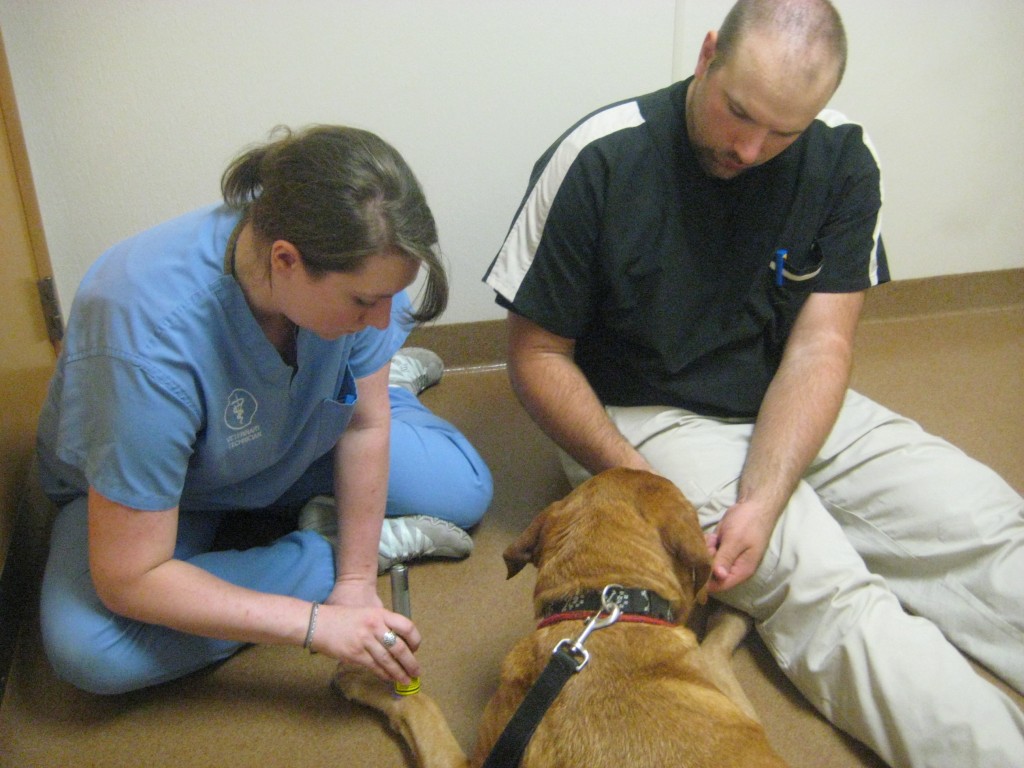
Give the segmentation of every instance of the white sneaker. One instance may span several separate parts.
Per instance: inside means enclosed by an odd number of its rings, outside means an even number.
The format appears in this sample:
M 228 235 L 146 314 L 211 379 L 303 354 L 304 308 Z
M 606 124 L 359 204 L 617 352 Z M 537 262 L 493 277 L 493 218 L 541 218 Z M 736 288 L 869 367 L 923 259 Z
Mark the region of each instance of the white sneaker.
M 403 387 L 415 395 L 419 395 L 423 390 L 438 383 L 442 378 L 444 367 L 442 359 L 434 352 L 425 348 L 411 347 L 406 347 L 399 350 L 392 358 L 389 379 L 389 385 Z
M 336 545 L 337 541 L 337 515 L 335 501 L 333 497 L 325 495 L 321 495 L 312 498 L 304 505 L 299 514 L 297 526 L 298 530 L 313 530 Z
M 378 574 L 384 573 L 396 564 L 428 556 L 460 559 L 469 555 L 473 548 L 473 541 L 466 532 L 454 524 L 439 518 L 425 515 L 415 515 L 384 519 L 378 555 Z
M 436 517 L 424 515 L 384 518 L 378 553 L 378 574 L 382 574 L 398 563 L 405 562 L 428 556 L 460 559 L 469 555 L 473 549 L 473 541 L 466 532 L 454 524 Z M 299 513 L 298 528 L 302 530 L 312 530 L 337 545 L 337 518 L 334 499 L 329 496 L 318 496 L 309 500 Z

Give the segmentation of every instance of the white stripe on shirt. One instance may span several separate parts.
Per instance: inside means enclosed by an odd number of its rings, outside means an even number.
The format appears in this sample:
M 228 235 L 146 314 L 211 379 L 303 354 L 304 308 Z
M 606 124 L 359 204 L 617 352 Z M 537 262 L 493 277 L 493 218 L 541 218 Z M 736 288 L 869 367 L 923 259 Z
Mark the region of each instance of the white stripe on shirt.
M 875 286 L 879 284 L 878 265 L 879 261 L 878 256 L 882 217 L 881 206 L 884 202 L 884 191 L 881 176 L 881 164 L 876 150 L 870 138 L 862 126 L 860 126 L 864 144 L 871 154 L 879 171 L 879 196 L 880 206 L 875 223 L 872 236 L 873 243 L 868 265 L 870 286 Z M 843 114 L 835 110 L 825 109 L 816 117 L 830 127 L 836 127 L 848 124 L 858 124 L 851 121 Z
M 513 301 L 531 265 L 543 234 L 548 212 L 561 185 L 579 154 L 591 142 L 620 130 L 642 125 L 645 121 L 635 100 L 600 111 L 577 126 L 559 145 L 534 185 L 511 228 L 486 279 L 488 285 L 509 301 Z

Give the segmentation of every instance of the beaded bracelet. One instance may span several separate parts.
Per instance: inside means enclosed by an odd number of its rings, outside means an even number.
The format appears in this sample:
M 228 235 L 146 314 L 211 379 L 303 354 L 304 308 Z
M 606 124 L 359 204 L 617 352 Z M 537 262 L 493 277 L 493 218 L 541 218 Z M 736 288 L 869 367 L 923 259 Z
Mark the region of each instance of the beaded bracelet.
M 312 654 L 316 652 L 311 647 L 316 627 L 317 619 L 320 606 L 320 603 L 314 601 L 312 605 L 308 627 L 304 642 L 303 643 L 303 648 L 308 650 Z

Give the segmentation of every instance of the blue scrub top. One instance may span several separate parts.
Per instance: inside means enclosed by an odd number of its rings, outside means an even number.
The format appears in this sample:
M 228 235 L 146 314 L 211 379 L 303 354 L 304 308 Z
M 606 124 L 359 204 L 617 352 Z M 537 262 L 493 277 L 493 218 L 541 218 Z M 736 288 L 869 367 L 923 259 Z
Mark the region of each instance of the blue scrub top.
M 38 445 L 42 486 L 59 505 L 86 493 L 90 485 L 114 501 L 136 509 L 159 510 L 177 506 L 190 510 L 256 508 L 272 504 L 321 456 L 331 450 L 348 424 L 356 399 L 355 380 L 373 373 L 388 362 L 409 334 L 409 299 L 404 292 L 394 298 L 390 327 L 383 331 L 372 328 L 330 342 L 302 329 L 297 340 L 298 370 L 285 364 L 256 321 L 235 278 L 224 273 L 224 253 L 239 213 L 222 205 L 208 207 L 160 225 L 120 243 L 101 256 L 84 277 L 72 306 L 63 350 L 40 417 Z

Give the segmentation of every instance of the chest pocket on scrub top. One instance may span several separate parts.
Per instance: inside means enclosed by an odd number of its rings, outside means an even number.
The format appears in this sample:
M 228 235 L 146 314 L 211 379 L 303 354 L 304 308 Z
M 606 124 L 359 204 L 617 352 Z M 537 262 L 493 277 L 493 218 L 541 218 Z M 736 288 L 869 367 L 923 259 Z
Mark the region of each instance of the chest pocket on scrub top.
M 769 273 L 772 285 L 769 290 L 770 304 L 776 318 L 776 329 L 780 338 L 786 337 L 806 299 L 819 283 L 824 264 L 824 256 L 816 240 L 808 249 L 788 251 L 781 249 L 776 250 L 769 260 Z
M 769 267 L 772 271 L 775 287 L 809 293 L 816 279 L 821 273 L 823 266 L 823 256 L 819 244 L 814 242 L 806 254 L 802 255 L 792 253 L 785 249 L 777 249 L 769 261 Z
M 316 444 L 316 457 L 320 456 L 332 449 L 349 424 L 358 399 L 355 381 L 350 369 L 346 366 L 340 390 L 335 399 L 324 399 L 316 409 L 316 417 L 319 422 Z

